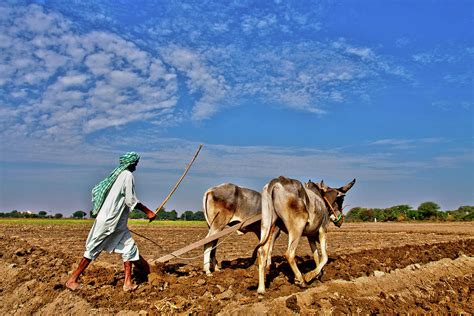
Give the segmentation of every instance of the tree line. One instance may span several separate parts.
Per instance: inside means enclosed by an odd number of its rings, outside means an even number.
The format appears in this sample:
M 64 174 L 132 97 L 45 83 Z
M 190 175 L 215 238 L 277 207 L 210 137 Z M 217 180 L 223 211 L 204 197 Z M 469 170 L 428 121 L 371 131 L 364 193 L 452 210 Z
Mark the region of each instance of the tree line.
M 474 206 L 461 206 L 455 210 L 441 211 L 439 205 L 434 202 L 424 202 L 419 205 L 417 209 L 413 209 L 409 204 L 398 205 L 387 208 L 371 208 L 357 207 L 350 209 L 346 216 L 346 220 L 353 222 L 381 221 L 385 222 L 392 221 L 414 221 L 425 220 L 448 221 L 470 221 L 474 220 Z M 166 211 L 163 207 L 157 214 L 157 220 L 173 220 L 196 221 L 204 221 L 205 217 L 203 211 L 186 211 L 179 216 L 176 210 Z M 0 218 L 51 218 L 59 219 L 64 217 L 62 213 L 50 214 L 44 211 L 36 213 L 28 212 L 21 212 L 14 210 L 9 212 L 0 212 Z M 129 213 L 129 218 L 134 219 L 146 219 L 146 216 L 142 211 L 134 210 Z M 82 219 L 89 214 L 81 210 L 78 210 L 72 214 L 71 218 Z M 93 218 L 90 212 L 88 217 Z
M 386 222 L 391 221 L 417 221 L 421 220 L 452 221 L 470 221 L 474 220 L 474 206 L 461 206 L 456 210 L 441 211 L 439 205 L 434 202 L 429 202 L 420 203 L 417 209 L 413 209 L 410 205 L 398 205 L 383 209 L 379 208 L 370 208 L 356 207 L 351 209 L 346 216 L 346 220 L 353 222 L 382 221 Z
M 53 218 L 58 219 L 63 218 L 63 213 L 49 214 L 45 211 L 39 211 L 38 213 L 30 212 L 23 212 L 15 210 L 13 210 L 9 212 L 0 212 L 0 218 Z
M 157 215 L 157 220 L 174 220 L 197 221 L 204 221 L 205 219 L 204 213 L 201 211 L 192 212 L 194 211 L 186 211 L 179 216 L 176 210 L 166 211 L 163 207 Z M 40 218 L 59 219 L 64 217 L 62 213 L 57 213 L 53 215 L 49 214 L 45 211 L 41 211 L 37 213 L 31 212 L 22 212 L 15 210 L 8 212 L 0 212 L 0 218 Z M 77 210 L 69 218 L 81 219 L 86 218 L 88 214 L 90 218 L 94 218 L 91 213 L 92 212 L 87 213 L 81 210 Z M 129 213 L 129 218 L 134 219 L 147 219 L 146 214 L 138 210 L 134 210 Z

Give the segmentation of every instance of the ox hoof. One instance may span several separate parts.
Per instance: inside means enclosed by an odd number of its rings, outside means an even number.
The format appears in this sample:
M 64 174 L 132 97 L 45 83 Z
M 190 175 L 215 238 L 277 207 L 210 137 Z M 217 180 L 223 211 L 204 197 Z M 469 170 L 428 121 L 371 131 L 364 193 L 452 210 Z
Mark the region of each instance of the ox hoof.
M 313 277 L 312 275 L 307 274 L 305 275 L 304 276 L 304 281 L 308 283 L 310 283 L 312 281 Z
M 307 286 L 306 282 L 304 280 L 300 281 L 301 280 L 297 280 L 296 279 L 295 284 L 301 288 L 306 288 Z
M 308 272 L 305 276 L 304 274 L 304 279 L 307 283 L 311 283 L 312 281 L 316 279 L 320 279 L 322 277 L 323 273 L 323 271 L 321 271 L 317 273 L 313 272 Z

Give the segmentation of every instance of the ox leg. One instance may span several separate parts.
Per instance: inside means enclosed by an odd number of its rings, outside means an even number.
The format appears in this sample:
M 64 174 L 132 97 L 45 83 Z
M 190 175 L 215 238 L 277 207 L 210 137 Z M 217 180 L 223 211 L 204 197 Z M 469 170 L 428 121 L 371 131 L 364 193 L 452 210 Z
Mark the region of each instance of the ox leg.
M 270 238 L 270 245 L 268 251 L 266 264 L 266 268 L 268 268 L 269 269 L 271 265 L 272 252 L 274 245 L 275 240 L 277 239 L 280 233 L 280 228 L 276 226 L 273 227 Z
M 295 275 L 295 284 L 301 287 L 305 287 L 306 286 L 306 282 L 304 281 L 303 276 L 297 266 L 296 263 L 295 256 L 296 258 L 296 249 L 300 240 L 303 229 L 300 230 L 302 231 L 293 232 L 288 235 L 288 248 L 286 251 L 285 255 L 291 268 L 291 269 Z
M 216 240 L 212 242 L 211 259 L 211 269 L 213 269 L 215 271 L 220 271 L 220 270 L 216 256 L 218 240 Z
M 308 236 L 307 238 L 312 252 L 313 254 L 314 260 L 317 267 L 319 264 L 319 256 L 316 241 L 316 237 L 312 236 Z
M 300 271 L 297 266 L 295 258 L 297 246 L 302 235 L 306 221 L 299 223 L 295 223 L 294 228 L 289 231 L 289 235 L 288 248 L 285 255 L 291 268 L 294 273 L 295 277 L 295 284 L 301 287 L 305 287 L 306 283 Z
M 209 243 L 204 245 L 204 251 L 203 264 L 203 268 L 204 272 L 208 275 L 212 275 L 211 268 L 211 255 L 212 243 Z
M 319 233 L 319 241 L 321 249 L 321 260 L 314 270 L 309 272 L 305 275 L 305 278 L 306 282 L 310 282 L 312 280 L 320 274 L 324 266 L 327 262 L 328 261 L 327 250 L 326 237 L 326 233 L 323 228 L 320 228 Z
M 265 292 L 265 276 L 267 265 L 269 252 L 271 252 L 270 245 L 271 247 L 271 240 L 270 238 L 264 243 L 266 244 L 261 245 L 258 250 L 258 262 L 259 280 L 258 291 L 257 289 L 258 294 L 264 294 Z
M 218 240 L 204 244 L 203 271 L 209 276 L 213 275 L 211 269 L 215 268 L 213 266 L 216 262 L 217 261 L 215 257 L 216 252 L 214 247 L 216 246 Z M 220 230 L 211 228 L 208 233 L 206 237 L 208 237 L 218 232 Z

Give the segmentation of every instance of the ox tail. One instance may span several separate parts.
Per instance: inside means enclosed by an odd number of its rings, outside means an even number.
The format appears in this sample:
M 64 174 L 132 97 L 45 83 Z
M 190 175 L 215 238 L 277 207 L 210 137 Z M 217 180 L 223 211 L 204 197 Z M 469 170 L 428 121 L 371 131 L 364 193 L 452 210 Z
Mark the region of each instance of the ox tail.
M 254 250 L 254 255 L 259 248 L 268 241 L 268 239 L 270 236 L 270 232 L 272 225 L 274 221 L 275 211 L 273 203 L 273 186 L 270 187 L 268 183 L 262 190 L 262 209 L 261 230 L 261 234 L 259 243 Z
M 211 223 L 208 217 L 208 206 L 207 208 L 208 195 L 213 192 L 211 190 L 207 190 L 204 195 L 203 198 L 203 212 L 207 223 L 210 228 Z

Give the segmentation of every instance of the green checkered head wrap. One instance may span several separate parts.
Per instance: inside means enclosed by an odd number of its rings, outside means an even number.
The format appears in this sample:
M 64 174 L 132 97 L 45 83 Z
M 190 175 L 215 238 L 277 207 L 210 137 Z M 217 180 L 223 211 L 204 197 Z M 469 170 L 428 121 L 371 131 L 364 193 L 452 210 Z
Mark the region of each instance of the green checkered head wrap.
M 118 167 L 114 169 L 108 177 L 103 180 L 92 189 L 92 202 L 93 206 L 92 213 L 93 216 L 97 215 L 110 189 L 120 173 L 126 169 L 131 165 L 139 161 L 140 157 L 137 153 L 133 152 L 128 152 L 120 157 L 119 161 L 120 163 Z

